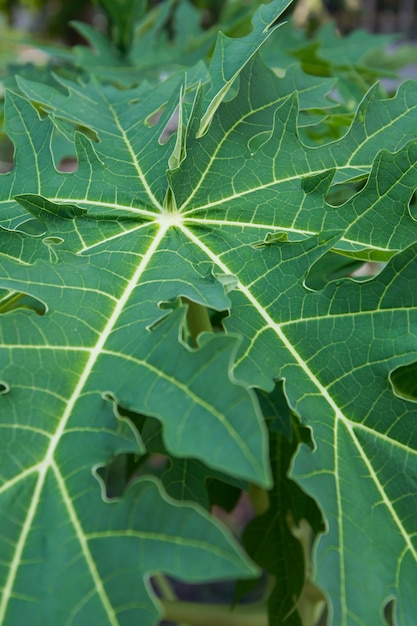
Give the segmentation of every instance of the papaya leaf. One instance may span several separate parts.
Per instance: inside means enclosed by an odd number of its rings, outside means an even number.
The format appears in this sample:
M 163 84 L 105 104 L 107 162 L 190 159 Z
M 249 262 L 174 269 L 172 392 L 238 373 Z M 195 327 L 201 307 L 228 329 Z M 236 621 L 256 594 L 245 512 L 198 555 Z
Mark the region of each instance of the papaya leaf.
M 397 623 L 412 624 L 417 608 L 413 584 L 417 573 L 416 522 L 416 403 L 394 374 L 414 364 L 417 347 L 417 230 L 413 203 L 417 168 L 416 83 L 406 81 L 392 98 L 381 100 L 376 86 L 365 95 L 345 136 L 313 148 L 300 141 L 298 91 L 303 99 L 301 74 L 295 91 L 292 69 L 279 79 L 262 61 L 256 51 L 270 35 L 286 2 L 274 1 L 259 7 L 250 33 L 236 41 L 220 36 L 210 64 L 153 85 L 144 82 L 123 91 L 92 78 L 77 82 L 59 77 L 56 88 L 19 78 L 20 94 L 8 90 L 5 109 L 6 129 L 15 149 L 14 169 L 0 177 L 0 291 L 2 298 L 0 338 L 0 425 L 5 452 L 0 475 L 1 535 L 0 622 L 6 626 L 30 623 L 128 625 L 153 626 L 164 613 L 150 590 L 149 578 L 160 571 L 189 582 L 227 578 L 252 578 L 260 572 L 233 538 L 196 503 L 171 500 L 156 477 L 135 479 L 119 499 L 107 500 L 101 470 L 121 455 L 146 455 L 140 429 L 119 409 L 157 420 L 167 453 L 189 465 L 193 459 L 228 478 L 271 489 L 274 476 L 267 429 L 258 394 L 281 385 L 289 411 L 311 430 L 315 449 L 301 445 L 293 461 L 285 450 L 291 476 L 319 504 L 327 528 L 316 547 L 316 580 L 328 596 L 330 617 L 336 625 L 383 624 L 382 605 L 394 596 Z M 388 263 L 379 275 L 365 282 L 344 278 L 324 284 L 326 273 L 320 269 L 314 291 L 307 278 L 323 257 L 334 253 Z M 210 333 L 206 327 L 194 331 L 195 345 L 187 343 L 187 314 L 192 304 L 219 313 L 221 327 Z M 57 170 L 52 141 L 58 132 L 75 147 L 77 171 L 66 173 Z M 341 183 L 359 184 L 359 189 L 339 204 L 330 202 Z M 322 82 L 313 97 L 323 102 L 326 83 Z

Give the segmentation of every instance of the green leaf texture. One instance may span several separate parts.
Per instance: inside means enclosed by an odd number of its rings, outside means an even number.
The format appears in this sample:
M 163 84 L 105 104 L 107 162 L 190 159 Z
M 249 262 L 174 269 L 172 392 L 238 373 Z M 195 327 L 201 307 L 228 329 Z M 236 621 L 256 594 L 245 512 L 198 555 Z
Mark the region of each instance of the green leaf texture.
M 149 575 L 161 571 L 191 581 L 253 576 L 257 573 L 238 546 L 197 506 L 173 503 L 155 480 L 136 480 L 121 500 L 109 503 L 100 493 L 96 470 L 121 453 L 142 454 L 146 446 L 122 410 L 156 418 L 161 423 L 164 446 L 174 457 L 198 460 L 213 470 L 269 488 L 272 483 L 266 426 L 253 386 L 269 391 L 281 379 L 290 408 L 312 428 L 316 451 L 302 446 L 291 472 L 323 508 L 327 532 L 317 546 L 317 580 L 328 595 L 334 625 L 383 624 L 382 605 L 391 595 L 397 598 L 398 623 L 407 626 L 417 613 L 413 582 L 417 574 L 416 517 L 416 404 L 394 392 L 390 372 L 415 362 L 417 343 L 415 220 L 409 202 L 416 186 L 416 83 L 405 83 L 393 98 L 379 102 L 375 88 L 366 95 L 347 134 L 341 140 L 315 148 L 304 146 L 298 136 L 298 99 L 289 73 L 280 80 L 257 58 L 254 38 L 245 61 L 238 43 L 237 65 L 231 69 L 217 53 L 209 69 L 212 81 L 194 90 L 175 76 L 153 88 L 145 84 L 123 92 L 92 80 L 85 84 L 61 80 L 56 88 L 20 80 L 26 98 L 9 91 L 6 106 L 6 128 L 15 146 L 15 169 L 1 178 L 0 287 L 9 298 L 23 298 L 30 309 L 4 306 L 1 327 L 1 428 L 6 460 L 1 467 L 2 545 L 0 622 L 6 624 L 156 624 L 158 612 L 149 595 Z M 308 272 L 327 252 L 335 250 L 357 258 L 389 261 L 385 270 L 373 280 L 332 282 L 317 292 L 304 285 Z M 225 333 L 202 334 L 192 349 L 182 339 L 189 300 L 217 311 L 229 311 Z M 79 168 L 67 175 L 54 168 L 53 132 L 73 140 Z M 329 192 L 338 182 L 361 180 L 363 188 L 337 207 L 325 201 Z M 169 138 L 166 128 L 177 115 L 178 135 Z M 267 26 L 283 6 L 270 3 Z M 266 35 L 258 26 L 258 45 Z

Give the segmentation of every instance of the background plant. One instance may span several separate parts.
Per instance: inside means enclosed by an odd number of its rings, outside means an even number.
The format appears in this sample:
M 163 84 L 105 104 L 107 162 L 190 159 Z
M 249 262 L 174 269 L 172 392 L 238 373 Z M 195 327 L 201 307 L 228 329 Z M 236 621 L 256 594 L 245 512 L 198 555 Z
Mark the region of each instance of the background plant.
M 1 422 L 4 459 L 1 469 L 1 623 L 154 624 L 162 618 L 191 623 L 306 624 L 316 618 L 306 596 L 324 590 L 331 624 L 386 624 L 383 609 L 390 602 L 393 623 L 410 624 L 416 611 L 415 481 L 416 233 L 413 199 L 416 176 L 416 83 L 408 80 L 392 95 L 372 83 L 378 71 L 356 63 L 370 89 L 361 95 L 355 85 L 356 106 L 328 96 L 348 84 L 343 46 L 325 71 L 307 75 L 303 52 L 282 63 L 272 62 L 278 17 L 288 4 L 275 0 L 254 12 L 251 28 L 235 39 L 219 34 L 214 48 L 202 46 L 191 62 L 180 37 L 171 39 L 154 25 L 147 31 L 133 1 L 114 26 L 112 43 L 85 26 L 78 27 L 97 49 L 51 50 L 53 58 L 41 75 L 29 66 L 6 79 L 5 129 L 15 148 L 13 170 L 1 177 Z M 192 583 L 237 579 L 236 603 L 262 579 L 259 603 L 234 608 L 201 606 L 156 596 L 149 581 L 153 576 L 159 595 L 170 595 L 164 575 Z M 211 512 L 214 504 L 231 511 L 247 494 L 254 513 L 239 542 Z M 376 276 L 352 279 L 351 271 L 371 259 L 385 268 Z M 140 56 L 142 35 L 149 50 L 156 40 L 162 57 L 150 67 Z M 66 174 L 57 167 L 64 155 L 76 158 L 77 170 Z M 175 63 L 166 67 L 167 51 L 173 48 Z M 137 29 L 125 17 L 133 13 L 140 20 Z

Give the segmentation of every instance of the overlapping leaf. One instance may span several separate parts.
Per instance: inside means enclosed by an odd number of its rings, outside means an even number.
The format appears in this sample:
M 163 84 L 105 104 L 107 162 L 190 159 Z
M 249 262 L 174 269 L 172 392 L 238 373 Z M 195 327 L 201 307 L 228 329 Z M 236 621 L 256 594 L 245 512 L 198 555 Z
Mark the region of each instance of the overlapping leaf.
M 139 455 L 144 448 L 136 430 L 119 416 L 120 408 L 158 418 L 167 450 L 178 457 L 200 459 L 207 466 L 268 487 L 270 483 L 266 431 L 252 385 L 271 389 L 275 379 L 283 379 L 288 403 L 313 429 L 317 450 L 298 454 L 294 472 L 322 504 L 329 531 L 318 547 L 318 579 L 331 598 L 335 624 L 378 624 L 382 602 L 395 592 L 403 624 L 417 609 L 409 585 L 417 570 L 414 521 L 416 466 L 415 404 L 393 394 L 389 373 L 416 360 L 416 224 L 408 207 L 415 185 L 417 143 L 412 140 L 417 118 L 415 83 L 406 83 L 393 99 L 378 103 L 375 90 L 366 96 L 346 137 L 316 149 L 304 147 L 297 135 L 297 97 L 290 95 L 291 75 L 280 81 L 254 55 L 283 3 L 271 2 L 259 15 L 247 58 L 238 44 L 236 63 L 225 67 L 220 53 L 213 57 L 210 86 L 189 92 L 175 77 L 153 89 L 146 85 L 124 92 L 94 82 L 79 86 L 62 80 L 59 91 L 22 80 L 20 86 L 42 113 L 17 94 L 9 93 L 7 129 L 16 147 L 15 169 L 1 179 L 1 289 L 35 298 L 43 315 L 22 309 L 2 316 L 1 381 L 1 425 L 7 452 L 0 491 L 4 511 L 1 621 L 7 624 L 25 623 L 36 606 L 36 620 L 73 624 L 154 624 L 156 612 L 141 579 L 161 570 L 189 580 L 254 573 L 238 548 L 193 506 L 176 507 L 152 480 L 134 483 L 121 502 L 103 503 L 93 471 L 124 451 Z M 333 248 L 366 258 L 394 259 L 381 275 L 368 283 L 331 283 L 322 292 L 307 291 L 302 282 L 313 264 Z M 226 335 L 202 335 L 192 350 L 181 339 L 186 312 L 182 297 L 219 311 L 230 309 Z M 79 169 L 70 175 L 57 172 L 52 162 L 51 141 L 53 128 L 75 141 Z M 325 202 L 332 181 L 367 179 L 365 186 L 340 207 Z M 166 138 L 166 128 L 178 106 L 179 130 L 176 140 Z M 391 549 L 382 551 L 388 531 Z M 355 560 L 364 560 L 357 572 Z

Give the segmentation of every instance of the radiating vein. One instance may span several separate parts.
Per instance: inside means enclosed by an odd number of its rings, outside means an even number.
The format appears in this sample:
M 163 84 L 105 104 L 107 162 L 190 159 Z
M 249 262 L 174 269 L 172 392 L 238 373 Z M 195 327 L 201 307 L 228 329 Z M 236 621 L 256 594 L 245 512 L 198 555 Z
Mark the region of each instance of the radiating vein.
M 77 539 L 81 549 L 82 554 L 86 563 L 94 583 L 95 590 L 105 610 L 110 622 L 111 626 L 119 626 L 119 622 L 114 611 L 106 592 L 101 578 L 96 566 L 94 559 L 91 554 L 86 538 L 72 502 L 71 496 L 68 492 L 63 478 L 57 466 L 53 462 L 52 467 L 59 486 L 62 498 Z
M 111 111 L 118 129 L 127 148 L 131 157 L 133 163 L 140 179 L 149 198 L 154 205 L 162 212 L 163 208 L 153 193 L 143 172 L 135 152 L 125 130 L 121 125 L 116 112 L 112 105 L 108 102 L 109 110 Z

